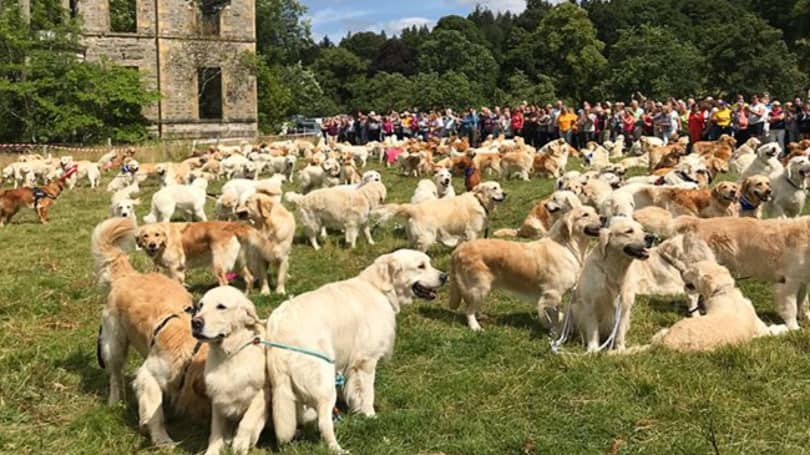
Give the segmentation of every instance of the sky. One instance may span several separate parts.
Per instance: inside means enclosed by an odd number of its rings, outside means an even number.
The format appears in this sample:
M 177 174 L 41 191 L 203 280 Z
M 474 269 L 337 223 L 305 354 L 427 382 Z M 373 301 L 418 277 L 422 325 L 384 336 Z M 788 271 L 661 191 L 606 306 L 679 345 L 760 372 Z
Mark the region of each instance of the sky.
M 415 25 L 419 26 L 424 25 L 432 26 L 441 17 L 452 14 L 465 16 L 475 9 L 476 3 L 487 7 L 493 11 L 503 11 L 520 12 L 525 9 L 525 0 L 398 0 L 301 0 L 309 8 L 308 17 L 311 23 L 313 38 L 318 41 L 327 34 L 332 42 L 337 42 L 349 32 L 376 31 L 385 30 L 387 34 L 396 34 L 403 29 Z

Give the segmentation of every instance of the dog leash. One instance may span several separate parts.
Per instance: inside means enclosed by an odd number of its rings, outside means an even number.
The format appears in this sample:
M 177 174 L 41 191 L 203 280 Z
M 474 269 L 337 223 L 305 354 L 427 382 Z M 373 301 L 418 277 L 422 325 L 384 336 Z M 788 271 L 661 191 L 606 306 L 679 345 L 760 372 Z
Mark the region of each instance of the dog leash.
M 287 350 L 306 355 L 320 359 L 330 364 L 334 365 L 334 360 L 322 353 L 295 346 L 277 342 L 273 342 L 268 340 L 264 340 L 259 337 L 255 337 L 239 349 L 240 351 L 246 347 L 252 345 L 260 345 Z M 346 382 L 345 376 L 340 372 L 336 371 L 335 382 L 336 388 L 342 388 Z M 342 417 L 336 405 L 333 410 L 333 421 L 341 421 Z

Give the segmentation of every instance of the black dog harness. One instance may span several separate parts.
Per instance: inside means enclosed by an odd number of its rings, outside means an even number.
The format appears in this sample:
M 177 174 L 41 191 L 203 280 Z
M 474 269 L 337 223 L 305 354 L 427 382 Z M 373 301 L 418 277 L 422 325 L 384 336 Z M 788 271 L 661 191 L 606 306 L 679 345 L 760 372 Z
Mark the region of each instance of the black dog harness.
M 47 198 L 49 199 L 56 200 L 56 196 L 53 195 L 38 187 L 36 187 L 31 189 L 33 195 L 34 201 L 34 208 L 38 210 L 39 202 L 43 199 Z

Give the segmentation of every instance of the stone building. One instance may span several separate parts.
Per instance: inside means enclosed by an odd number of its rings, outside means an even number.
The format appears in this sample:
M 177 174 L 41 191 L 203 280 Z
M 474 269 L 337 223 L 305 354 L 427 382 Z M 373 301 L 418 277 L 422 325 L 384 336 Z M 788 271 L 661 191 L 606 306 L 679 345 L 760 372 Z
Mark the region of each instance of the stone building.
M 148 87 L 160 93 L 160 101 L 146 109 L 145 115 L 154 122 L 155 135 L 165 138 L 244 137 L 257 135 L 257 104 L 256 81 L 251 69 L 250 59 L 255 53 L 255 0 L 63 0 L 66 10 L 81 17 L 84 30 L 85 57 L 89 60 L 107 58 L 121 65 L 137 69 Z

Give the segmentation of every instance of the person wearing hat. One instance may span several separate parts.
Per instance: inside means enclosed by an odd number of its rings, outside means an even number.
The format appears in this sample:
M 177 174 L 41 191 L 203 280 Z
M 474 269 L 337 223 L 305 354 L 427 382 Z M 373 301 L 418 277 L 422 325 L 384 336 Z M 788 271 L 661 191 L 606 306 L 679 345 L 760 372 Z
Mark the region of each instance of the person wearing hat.
M 771 108 L 768 119 L 769 127 L 768 142 L 776 142 L 784 152 L 785 148 L 786 113 L 782 108 L 780 101 L 774 100 L 771 105 Z

